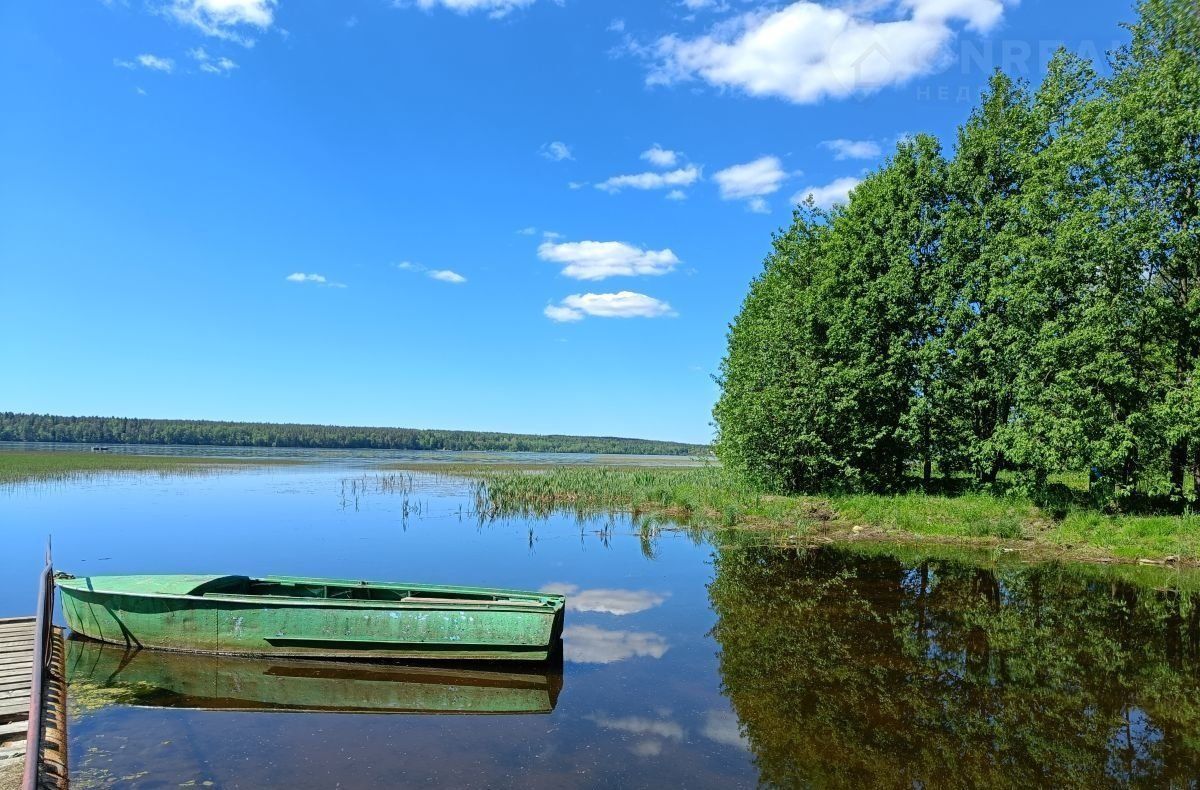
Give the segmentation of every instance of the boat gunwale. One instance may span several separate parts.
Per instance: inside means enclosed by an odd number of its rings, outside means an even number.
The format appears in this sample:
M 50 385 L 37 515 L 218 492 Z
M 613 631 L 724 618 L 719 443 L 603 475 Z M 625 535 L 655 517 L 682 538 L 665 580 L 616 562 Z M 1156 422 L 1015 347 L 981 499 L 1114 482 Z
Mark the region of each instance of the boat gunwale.
M 249 707 L 235 706 L 223 707 L 179 705 L 154 705 L 134 703 L 122 703 L 123 707 L 151 710 L 186 710 L 228 713 L 266 713 L 271 714 L 320 713 L 365 715 L 452 716 L 501 716 L 524 715 L 547 715 L 554 712 L 554 708 L 537 708 L 493 711 L 483 710 L 435 710 L 392 708 L 361 708 L 353 707 L 341 708 L 270 706 L 266 707 Z
M 415 584 L 281 576 L 245 577 L 254 581 L 296 583 L 357 588 L 392 589 L 427 592 L 450 592 L 514 597 L 520 599 L 502 602 L 478 600 L 448 601 L 420 601 L 352 599 L 265 595 L 249 595 L 217 592 L 200 594 L 106 589 L 90 586 L 92 578 L 105 578 L 85 576 L 62 580 L 57 584 L 64 592 L 161 600 L 176 600 L 194 603 L 206 601 L 252 605 L 258 603 L 280 606 L 312 608 L 457 611 L 498 611 L 543 614 L 555 614 L 565 608 L 565 596 L 554 593 L 537 593 L 499 588 L 456 587 L 444 585 Z M 87 580 L 88 586 L 78 584 Z M 238 578 L 234 573 L 225 576 Z

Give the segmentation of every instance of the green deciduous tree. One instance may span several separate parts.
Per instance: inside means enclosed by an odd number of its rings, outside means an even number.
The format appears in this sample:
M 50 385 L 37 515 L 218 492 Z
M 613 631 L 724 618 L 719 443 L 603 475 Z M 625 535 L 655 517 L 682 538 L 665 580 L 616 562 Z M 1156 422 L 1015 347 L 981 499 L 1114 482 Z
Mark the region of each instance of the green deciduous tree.
M 827 487 L 891 490 L 915 472 L 928 484 L 934 467 L 991 485 L 1005 469 L 1040 487 L 1056 472 L 1089 469 L 1096 498 L 1113 504 L 1134 493 L 1151 493 L 1166 478 L 1178 503 L 1190 468 L 1193 492 L 1200 492 L 1200 11 L 1189 0 L 1141 0 L 1129 44 L 1114 54 L 1112 76 L 1100 80 L 1089 62 L 1064 51 L 1057 53 L 1036 91 L 998 72 L 957 136 L 953 157 L 944 162 L 935 140 L 923 136 L 900 144 L 891 160 L 856 187 L 847 204 L 825 214 L 807 208 L 783 234 L 731 331 L 716 414 L 721 458 L 776 490 L 812 490 Z

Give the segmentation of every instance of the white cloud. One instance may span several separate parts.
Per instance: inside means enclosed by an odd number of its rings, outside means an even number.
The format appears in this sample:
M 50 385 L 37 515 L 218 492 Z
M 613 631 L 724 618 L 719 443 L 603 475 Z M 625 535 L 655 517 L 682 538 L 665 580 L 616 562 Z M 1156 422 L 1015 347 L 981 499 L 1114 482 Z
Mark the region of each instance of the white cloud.
M 722 199 L 735 200 L 759 197 L 773 193 L 779 189 L 787 176 L 779 159 L 774 156 L 764 156 L 754 161 L 729 167 L 714 174 L 713 179 L 717 182 Z
M 631 752 L 637 756 L 642 757 L 656 757 L 662 754 L 663 749 L 663 745 L 662 741 L 652 738 L 647 738 L 637 742 L 629 747 Z
M 543 312 L 546 317 L 556 322 L 561 323 L 577 322 L 583 320 L 585 314 L 572 308 L 556 305 L 547 305 Z
M 572 181 L 568 183 L 568 188 L 572 190 L 577 190 L 581 189 L 587 185 L 586 182 L 580 182 Z
M 614 18 L 609 24 L 607 28 L 608 32 L 623 32 L 625 29 L 625 21 L 621 18 Z
M 1000 21 L 1006 5 L 1016 5 L 1020 0 L 903 0 L 901 5 L 912 12 L 914 20 L 941 23 L 956 19 L 965 21 L 970 29 L 980 32 L 987 32 Z
M 567 595 L 567 610 L 604 613 L 620 616 L 638 613 L 661 605 L 666 599 L 667 595 L 644 590 L 610 589 L 581 589 L 576 585 L 564 583 L 552 583 L 541 587 L 542 592 Z
M 821 142 L 821 146 L 833 151 L 835 160 L 858 159 L 872 159 L 881 155 L 882 149 L 878 142 L 871 140 L 853 140 L 840 138 Z
M 742 735 L 738 718 L 731 710 L 723 709 L 714 709 L 707 712 L 705 718 L 705 723 L 701 730 L 703 736 L 715 742 L 744 749 L 749 747 L 747 739 Z
M 542 260 L 563 265 L 562 274 L 573 279 L 595 281 L 614 276 L 662 275 L 671 271 L 680 261 L 670 248 L 659 250 L 646 250 L 620 241 L 589 241 L 554 243 L 547 241 L 538 246 L 538 257 Z
M 756 197 L 747 201 L 747 210 L 753 213 L 765 214 L 769 212 L 769 205 L 766 200 L 760 197 Z
M 849 192 L 862 181 L 855 177 L 842 177 L 822 186 L 809 186 L 796 193 L 792 198 L 792 204 L 798 204 L 804 202 L 808 196 L 812 195 L 817 205 L 826 209 L 837 203 L 844 203 L 848 198 Z
M 666 195 L 666 199 L 674 201 L 681 201 L 687 199 L 687 193 L 678 189 L 674 189 Z
M 514 10 L 531 5 L 537 0 L 415 0 L 415 5 L 423 10 L 428 10 L 438 7 L 445 8 L 463 14 L 478 11 L 486 11 L 489 17 L 496 18 L 502 17 Z M 400 5 L 404 3 L 394 3 Z
M 284 279 L 289 282 L 301 284 L 314 284 L 320 286 L 334 288 L 344 288 L 348 287 L 344 283 L 329 281 L 324 275 L 313 273 L 294 272 Z
M 677 315 L 668 303 L 643 294 L 627 291 L 599 294 L 591 293 L 570 295 L 561 300 L 560 305 L 548 305 L 543 312 L 547 317 L 558 322 L 572 322 L 581 320 L 586 316 L 605 318 L 629 318 L 640 317 L 645 318 L 672 317 Z
M 569 146 L 563 142 L 559 141 L 553 141 L 542 146 L 539 151 L 542 156 L 552 161 L 557 161 L 570 160 L 574 158 Z
M 646 190 L 659 189 L 671 187 L 689 186 L 697 181 L 700 176 L 700 169 L 693 165 L 689 165 L 683 168 L 665 172 L 647 172 L 615 176 L 595 185 L 597 189 L 612 193 L 618 192 L 624 188 Z
M 199 64 L 199 68 L 206 73 L 222 74 L 228 73 L 238 67 L 236 63 L 227 57 L 212 58 L 202 46 L 189 50 L 189 55 Z
M 564 657 L 568 662 L 581 663 L 608 664 L 634 657 L 662 658 L 670 647 L 667 640 L 658 634 L 652 633 L 601 629 L 595 626 L 583 625 L 566 627 L 563 632 L 564 646 Z
M 942 69 L 951 59 L 950 46 L 962 26 L 983 33 L 998 23 L 1007 5 L 1017 0 L 902 0 L 896 7 L 902 16 L 880 21 L 870 12 L 891 4 L 869 3 L 857 8 L 801 0 L 779 8 L 752 11 L 714 25 L 705 35 L 688 39 L 670 35 L 660 38 L 653 49 L 657 60 L 646 80 L 651 84 L 669 84 L 698 78 L 716 87 L 737 89 L 753 96 L 774 96 L 799 104 L 869 93 Z
M 465 277 L 451 270 L 439 270 L 436 269 L 427 271 L 427 275 L 431 278 L 439 281 L 457 284 L 465 283 L 467 281 Z
M 431 269 L 421 264 L 405 260 L 393 264 L 398 270 L 422 273 L 431 279 L 454 284 L 460 284 L 466 282 L 467 278 L 451 270 L 445 269 Z
M 319 274 L 309 274 L 297 272 L 289 275 L 285 278 L 288 281 L 298 283 L 313 282 L 311 283 L 323 284 L 327 282 L 327 278 Z
M 649 162 L 656 167 L 665 168 L 675 167 L 679 157 L 679 153 L 675 151 L 661 148 L 658 144 L 654 144 L 651 148 L 643 152 L 640 156 L 641 159 Z
M 174 61 L 170 58 L 161 57 L 151 54 L 141 54 L 136 57 L 137 64 L 145 68 L 166 73 L 171 73 L 174 68 Z M 118 64 L 124 66 L 125 62 Z M 128 67 L 132 67 L 131 63 Z
M 517 231 L 518 235 L 523 235 L 530 236 L 535 235 L 537 231 L 536 227 L 528 226 Z
M 274 23 L 274 10 L 278 0 L 172 0 L 166 11 L 183 23 L 192 25 L 207 35 L 251 46 L 254 42 L 241 31 L 249 27 L 264 31 Z
M 652 719 L 634 716 L 624 717 L 611 717 L 591 714 L 584 717 L 600 727 L 640 735 L 651 735 L 666 739 L 682 741 L 685 735 L 683 727 L 674 721 L 663 719 Z

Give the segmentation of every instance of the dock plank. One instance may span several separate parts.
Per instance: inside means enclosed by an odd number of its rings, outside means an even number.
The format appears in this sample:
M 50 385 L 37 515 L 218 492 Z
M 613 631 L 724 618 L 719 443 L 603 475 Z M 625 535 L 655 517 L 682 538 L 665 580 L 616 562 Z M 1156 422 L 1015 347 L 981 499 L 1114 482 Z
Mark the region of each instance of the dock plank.
M 18 734 L 23 735 L 28 731 L 27 722 L 14 722 L 6 724 L 0 724 L 0 737 L 5 737 Z

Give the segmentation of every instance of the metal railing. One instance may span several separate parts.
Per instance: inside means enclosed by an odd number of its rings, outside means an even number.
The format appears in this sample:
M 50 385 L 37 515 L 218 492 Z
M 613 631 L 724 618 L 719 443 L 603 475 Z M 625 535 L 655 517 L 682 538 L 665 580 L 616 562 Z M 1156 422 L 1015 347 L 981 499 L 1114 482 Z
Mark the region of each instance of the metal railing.
M 34 653 L 28 726 L 26 740 L 26 756 L 21 790 L 36 790 L 38 785 L 43 735 L 43 704 L 45 679 L 53 654 L 52 631 L 53 627 L 54 585 L 54 575 L 50 550 L 48 546 L 46 556 L 46 563 L 40 578 L 35 627 Z

